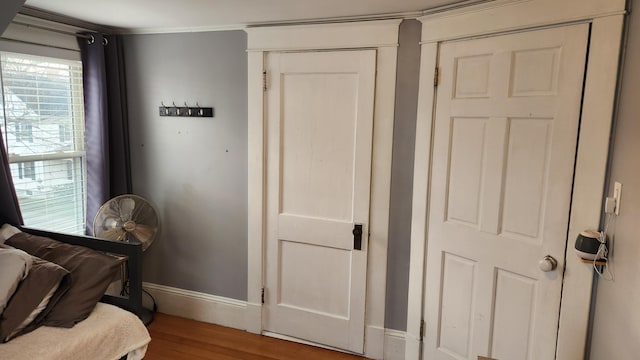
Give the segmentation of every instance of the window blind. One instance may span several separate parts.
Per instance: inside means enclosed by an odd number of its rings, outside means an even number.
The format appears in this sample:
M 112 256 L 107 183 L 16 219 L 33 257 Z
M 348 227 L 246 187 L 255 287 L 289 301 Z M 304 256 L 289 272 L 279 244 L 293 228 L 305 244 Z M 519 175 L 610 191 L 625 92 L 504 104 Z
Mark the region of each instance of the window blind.
M 81 61 L 69 60 L 5 52 L 0 52 L 0 78 L 2 87 L 2 128 L 13 179 L 25 225 L 32 227 L 62 232 L 80 234 L 84 233 L 86 188 L 85 181 L 84 119 Z

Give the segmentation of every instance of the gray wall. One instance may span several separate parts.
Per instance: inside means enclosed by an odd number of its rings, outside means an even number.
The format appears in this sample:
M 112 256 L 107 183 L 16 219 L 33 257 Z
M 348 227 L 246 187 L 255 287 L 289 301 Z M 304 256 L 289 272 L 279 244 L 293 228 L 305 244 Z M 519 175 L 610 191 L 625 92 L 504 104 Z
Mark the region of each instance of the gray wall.
M 640 228 L 640 101 L 640 21 L 639 2 L 633 1 L 636 8 L 630 15 L 628 44 L 622 79 L 619 108 L 615 127 L 613 152 L 611 157 L 610 188 L 608 193 L 612 194 L 613 181 L 618 181 L 623 183 L 620 213 L 608 232 L 613 241 L 613 246 L 610 258 L 613 264 L 612 269 L 615 281 L 598 280 L 594 311 L 592 322 L 591 360 L 614 359 L 618 360 L 638 359 L 640 355 Z
M 2 34 L 6 28 L 13 19 L 17 13 L 22 7 L 25 1 L 26 0 L 2 0 L 2 3 L 0 5 L 0 34 Z
M 419 78 L 421 23 L 416 20 L 407 20 L 401 23 L 399 35 L 398 61 L 393 142 L 390 212 L 386 302 L 385 327 L 400 330 L 406 330 L 411 222 L 414 150 Z
M 149 282 L 238 299 L 246 300 L 247 268 L 246 195 L 247 179 L 247 147 L 246 34 L 242 31 L 154 35 L 132 35 L 124 37 L 130 121 L 134 192 L 149 198 L 159 209 L 162 228 L 158 239 L 145 254 L 144 280 Z M 637 99 L 640 89 L 640 15 L 632 13 L 630 35 L 612 161 L 611 179 L 623 182 L 622 210 L 615 227 L 614 269 L 616 281 L 599 281 L 593 323 L 592 359 L 607 358 L 609 354 L 616 354 L 616 359 L 630 359 L 640 352 L 640 310 L 636 310 L 640 292 L 640 264 L 635 255 L 640 254 L 640 241 L 634 231 L 640 212 L 640 163 L 636 158 L 640 151 L 640 123 L 635 117 L 640 111 L 640 103 Z M 414 144 L 418 81 L 420 24 L 412 20 L 401 23 L 399 43 L 390 212 L 386 312 L 385 327 L 405 331 L 406 325 Z M 158 117 L 160 101 L 215 106 L 215 118 Z
M 147 35 L 132 35 L 124 37 L 124 46 L 129 112 L 133 190 L 153 202 L 158 209 L 161 225 L 159 236 L 144 255 L 144 281 L 233 298 L 246 300 L 247 278 L 247 75 L 246 34 L 242 31 L 220 32 Z M 190 105 L 213 106 L 215 110 L 215 118 L 159 117 L 158 108 L 162 100 L 166 104 L 182 105 L 185 101 Z
M 134 192 L 146 197 L 154 203 L 160 212 L 161 231 L 156 241 L 145 254 L 144 281 L 232 298 L 246 300 L 247 274 L 247 232 L 246 228 L 247 176 L 247 143 L 246 36 L 243 31 L 157 35 L 131 35 L 124 37 Z M 406 325 L 414 143 L 418 85 L 420 22 L 411 20 L 402 23 L 400 33 L 393 156 L 387 287 L 386 327 L 404 331 Z M 214 105 L 216 113 L 214 118 L 196 118 L 160 117 L 157 112 L 160 101 L 206 105 Z

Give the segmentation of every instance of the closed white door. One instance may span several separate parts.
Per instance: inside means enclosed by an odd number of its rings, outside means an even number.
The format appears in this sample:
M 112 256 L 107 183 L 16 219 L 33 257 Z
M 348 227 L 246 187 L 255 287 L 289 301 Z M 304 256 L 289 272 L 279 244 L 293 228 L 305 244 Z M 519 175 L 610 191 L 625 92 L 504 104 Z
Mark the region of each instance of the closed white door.
M 267 205 L 265 303 L 263 314 L 264 330 L 359 353 L 363 352 L 367 252 L 376 58 L 376 50 L 308 52 L 298 53 L 269 53 L 266 59 L 268 90 L 266 95 L 267 119 Z M 353 232 L 358 226 L 363 230 L 360 239 L 355 239 Z
M 588 24 L 563 27 L 469 40 L 442 43 L 439 57 L 440 83 L 437 89 L 433 143 L 426 271 L 424 359 L 476 359 L 479 354 L 505 360 L 554 360 L 563 271 L 588 35 Z M 538 263 L 548 255 L 557 260 L 557 268 L 550 270 L 553 261 L 542 262 L 550 271 L 542 271 Z

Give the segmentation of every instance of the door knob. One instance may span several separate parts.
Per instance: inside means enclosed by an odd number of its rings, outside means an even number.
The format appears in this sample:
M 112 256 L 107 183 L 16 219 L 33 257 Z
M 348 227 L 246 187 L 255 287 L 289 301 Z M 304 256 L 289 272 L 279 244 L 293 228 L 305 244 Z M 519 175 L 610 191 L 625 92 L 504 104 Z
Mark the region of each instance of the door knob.
M 541 260 L 540 260 L 538 264 L 541 271 L 546 272 L 552 271 L 557 268 L 558 263 L 556 259 L 554 259 L 551 255 L 547 255 Z

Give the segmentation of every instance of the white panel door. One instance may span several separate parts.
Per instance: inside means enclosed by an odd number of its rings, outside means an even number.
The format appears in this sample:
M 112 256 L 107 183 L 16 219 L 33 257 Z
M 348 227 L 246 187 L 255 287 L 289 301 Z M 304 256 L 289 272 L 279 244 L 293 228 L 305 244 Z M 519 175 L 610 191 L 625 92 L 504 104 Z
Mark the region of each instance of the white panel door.
M 376 50 L 287 53 L 269 53 L 266 62 L 269 84 L 267 95 L 267 206 L 266 288 L 263 324 L 264 330 L 359 353 L 363 353 L 367 247 L 371 169 Z M 354 249 L 353 229 L 356 224 L 362 225 L 361 250 Z
M 426 272 L 424 359 L 476 359 L 479 354 L 505 360 L 541 360 L 554 358 L 565 252 L 588 35 L 588 24 L 563 27 L 470 40 L 446 42 L 440 46 L 439 64 L 441 80 L 437 90 L 433 144 Z M 554 271 L 542 272 L 538 264 L 547 254 L 558 260 L 558 267 Z

